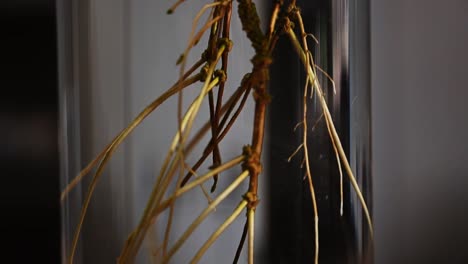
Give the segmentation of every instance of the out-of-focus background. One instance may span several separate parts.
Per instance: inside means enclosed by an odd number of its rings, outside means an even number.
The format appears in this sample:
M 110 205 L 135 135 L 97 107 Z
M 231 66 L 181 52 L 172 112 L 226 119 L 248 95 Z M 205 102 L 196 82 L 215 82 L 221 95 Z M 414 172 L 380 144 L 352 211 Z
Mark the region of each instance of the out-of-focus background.
M 415 0 L 371 1 L 372 77 L 374 196 L 374 212 L 376 227 L 376 263 L 468 263 L 468 228 L 465 224 L 468 220 L 468 144 L 464 139 L 468 133 L 468 105 L 466 101 L 468 94 L 468 50 L 468 1 L 462 0 L 434 1 Z
M 54 1 L 28 0 L 1 0 L 0 5 L 0 152 L 0 202 L 1 206 L 0 217 L 0 230 L 2 243 L 1 256 L 1 263 L 58 263 L 59 259 L 59 194 L 58 131 L 57 48 L 57 40 Z
M 372 111 L 373 133 L 374 220 L 376 231 L 375 263 L 468 263 L 468 229 L 465 224 L 468 220 L 468 143 L 464 140 L 468 132 L 467 103 L 468 63 L 468 2 L 464 0 L 437 1 L 433 0 L 371 0 Z M 0 228 L 6 248 L 2 248 L 2 258 L 13 259 L 6 263 L 27 263 L 31 262 L 60 263 L 60 258 L 58 129 L 58 78 L 57 33 L 55 0 L 5 0 L 0 3 L 0 46 L 1 76 L 0 114 L 1 200 L 2 207 Z M 136 54 L 138 59 L 144 61 L 143 54 Z

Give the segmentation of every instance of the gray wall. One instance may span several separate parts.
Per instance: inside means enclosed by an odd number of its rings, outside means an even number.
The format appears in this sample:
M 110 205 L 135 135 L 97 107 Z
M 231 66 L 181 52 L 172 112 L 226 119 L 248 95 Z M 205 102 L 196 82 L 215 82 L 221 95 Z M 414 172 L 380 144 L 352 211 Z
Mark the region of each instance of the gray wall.
M 464 140 L 468 132 L 468 106 L 466 102 L 468 77 L 468 0 L 437 1 L 433 0 L 373 0 L 371 8 L 372 45 L 372 63 L 374 175 L 374 213 L 376 229 L 376 263 L 468 263 L 468 191 L 468 143 Z

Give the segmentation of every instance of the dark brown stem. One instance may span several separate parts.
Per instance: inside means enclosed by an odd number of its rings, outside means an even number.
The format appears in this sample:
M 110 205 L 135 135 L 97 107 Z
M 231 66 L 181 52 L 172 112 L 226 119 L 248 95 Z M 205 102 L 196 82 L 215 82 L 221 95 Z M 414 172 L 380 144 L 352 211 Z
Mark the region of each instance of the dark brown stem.
M 244 107 L 250 93 L 251 89 L 251 87 L 247 87 L 247 89 L 245 92 L 240 104 L 239 105 L 236 111 L 229 121 L 226 126 L 223 130 L 218 139 L 218 141 L 221 141 L 227 134 L 234 123 L 237 119 L 243 108 Z M 225 124 L 227 119 L 225 118 L 224 117 L 221 123 L 221 127 L 224 127 Z
M 207 51 L 208 59 L 211 59 L 216 53 L 218 41 L 219 41 L 221 34 L 225 35 L 224 30 L 230 26 L 226 18 L 230 16 L 231 10 L 230 8 L 231 4 L 226 7 L 222 7 L 223 16 L 223 20 L 219 23 L 213 24 L 210 35 L 208 47 Z M 212 138 L 218 138 L 219 111 L 221 106 L 215 105 L 214 100 L 214 94 L 211 90 L 208 95 L 209 99 L 210 119 L 211 126 Z M 222 162 L 219 147 L 216 143 L 212 151 L 213 163 L 212 168 L 216 168 Z M 222 79 L 219 86 L 217 104 L 221 101 L 225 83 L 225 79 Z M 225 63 L 225 59 L 230 51 L 227 48 L 223 54 L 222 61 L 222 72 L 225 74 L 227 68 L 227 64 Z M 216 188 L 218 179 L 218 174 L 213 177 L 214 182 L 211 188 L 211 192 L 214 192 Z M 221 11 L 221 7 L 217 7 L 213 13 L 213 17 L 218 16 Z M 222 22 L 222 28 L 220 27 Z
M 232 2 L 230 2 L 228 6 L 226 8 L 226 14 L 223 21 L 223 33 L 222 37 L 226 39 L 230 39 L 230 31 L 232 12 Z M 228 51 L 227 51 L 223 54 L 222 61 L 222 69 L 227 75 L 228 57 Z M 221 93 L 218 93 L 217 109 L 216 109 L 218 113 L 222 102 L 221 103 L 222 95 L 222 91 L 224 87 L 225 82 L 222 82 L 220 86 Z
M 210 35 L 208 48 L 207 50 L 208 58 L 210 59 L 214 57 L 216 53 L 216 43 L 219 38 L 218 38 L 220 30 L 219 29 L 219 23 L 215 23 L 217 24 L 213 24 Z M 210 120 L 212 137 L 216 137 L 217 131 L 217 122 L 215 118 L 215 110 L 213 90 L 208 93 L 209 102 L 209 106 Z M 221 157 L 219 149 L 217 145 L 216 145 L 213 151 L 213 167 L 218 166 L 221 162 Z M 214 181 L 212 191 L 216 186 L 218 178 L 218 174 L 213 177 Z M 213 13 L 213 17 L 216 17 L 220 11 L 218 6 Z
M 211 124 L 210 122 L 206 122 L 195 134 L 191 140 L 190 140 L 186 146 L 184 151 L 185 153 L 189 153 L 195 146 L 211 128 Z M 222 105 L 221 111 L 221 115 L 224 115 L 225 113 L 229 114 L 232 110 L 235 105 L 238 101 L 243 92 L 243 91 L 239 89 L 234 92 L 223 106 Z
M 251 146 L 244 148 L 244 152 L 246 159 L 243 165 L 244 169 L 249 170 L 250 178 L 248 191 L 244 198 L 249 201 L 248 209 L 254 209 L 257 203 L 258 176 L 261 170 L 261 166 L 260 162 L 263 145 L 265 120 L 266 106 L 269 100 L 266 86 L 269 78 L 268 77 L 269 65 L 271 64 L 269 44 L 269 40 L 271 36 L 267 38 L 260 28 L 260 20 L 254 3 L 249 0 L 238 0 L 239 5 L 238 10 L 243 29 L 255 50 L 255 55 L 252 60 L 253 68 L 251 80 L 251 84 L 254 90 L 255 109 L 254 120 L 254 125 Z
M 205 149 L 201 158 L 196 162 L 191 171 L 189 171 L 182 181 L 181 186 L 184 186 L 190 179 L 193 175 L 192 172 L 197 170 L 203 163 L 209 155 L 213 150 L 215 146 L 221 142 L 228 132 L 237 118 L 243 108 L 248 97 L 249 92 L 251 87 L 245 86 L 238 89 L 241 90 L 248 89 L 244 93 L 242 100 L 233 116 L 229 120 L 227 125 L 220 134 L 216 140 L 212 136 L 212 138 Z M 227 112 L 224 116 L 220 124 L 219 128 L 223 128 L 226 123 L 231 112 L 234 108 L 234 103 L 231 108 L 229 108 Z M 240 99 L 238 97 L 236 101 Z
M 217 138 L 218 123 L 216 119 L 214 100 L 213 92 L 211 90 L 208 95 L 209 99 L 210 116 L 211 130 L 212 134 L 212 138 Z M 215 144 L 212 152 L 213 162 L 212 168 L 215 168 L 221 164 L 221 158 L 220 151 L 218 145 L 219 144 Z M 213 184 L 210 191 L 213 192 L 216 188 L 217 183 L 218 179 L 218 175 L 214 175 L 213 180 Z
M 247 236 L 248 228 L 248 222 L 246 221 L 244 225 L 243 231 L 241 236 L 241 240 L 240 241 L 237 249 L 236 252 L 233 262 L 233 264 L 237 264 L 241 254 L 245 241 Z
M 223 21 L 223 38 L 228 39 L 229 39 L 230 35 L 230 28 L 232 12 L 232 3 L 231 1 L 227 7 L 226 6 L 227 9 L 226 14 Z M 221 107 L 222 105 L 222 99 L 224 91 L 225 84 L 225 80 L 221 82 L 219 87 L 217 101 L 216 107 L 215 116 L 217 119 L 218 122 L 219 120 Z M 223 53 L 222 62 L 222 68 L 223 72 L 227 74 L 228 60 L 228 51 L 227 51 Z
M 222 102 L 226 80 L 223 80 L 219 86 L 217 97 L 216 108 L 214 112 L 214 121 L 212 124 L 213 129 L 212 138 L 218 138 L 219 128 L 219 121 Z M 223 22 L 222 37 L 225 39 L 229 39 L 230 33 L 230 29 L 232 10 L 232 1 L 226 8 L 226 13 L 224 17 Z M 213 153 L 213 168 L 217 166 L 222 163 L 221 157 L 218 144 L 216 144 Z M 229 54 L 229 50 L 227 50 L 223 53 L 222 60 L 222 72 L 227 75 L 228 62 Z M 218 179 L 218 175 L 215 175 L 213 184 L 210 191 L 213 192 L 215 191 Z

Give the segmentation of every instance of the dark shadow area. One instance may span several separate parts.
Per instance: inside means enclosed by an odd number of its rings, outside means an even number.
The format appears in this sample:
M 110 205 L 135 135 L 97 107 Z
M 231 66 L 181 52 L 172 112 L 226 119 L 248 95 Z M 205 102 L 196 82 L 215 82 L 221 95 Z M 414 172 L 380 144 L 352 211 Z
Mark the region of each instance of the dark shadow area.
M 305 82 L 305 72 L 297 54 L 287 36 L 283 36 L 277 46 L 271 71 L 271 90 L 272 99 L 269 110 L 269 141 L 270 152 L 268 157 L 270 213 L 269 225 L 270 263 L 313 263 L 315 254 L 314 212 L 305 167 L 301 168 L 304 158 L 302 150 L 289 163 L 287 159 L 303 141 L 302 127 L 301 123 L 303 116 L 303 97 Z M 351 120 L 357 106 L 351 107 L 351 89 L 356 94 L 368 95 L 366 88 L 361 91 L 350 81 L 350 64 L 360 69 L 368 66 L 363 53 L 361 45 L 349 41 L 351 28 L 357 27 L 357 21 L 352 19 L 347 20 L 346 14 L 353 12 L 352 1 L 298 1 L 306 29 L 318 39 L 319 44 L 309 43 L 315 62 L 332 77 L 336 85 L 336 92 L 328 79 L 322 75 L 318 75 L 330 111 L 343 148 L 348 158 L 355 157 L 356 161 L 355 173 L 357 178 L 365 178 L 364 182 L 368 182 L 369 160 L 366 152 L 370 138 L 365 136 L 360 143 L 356 138 L 351 144 L 351 135 L 360 129 L 351 126 Z M 370 250 L 362 250 L 363 245 L 367 248 L 367 231 L 360 231 L 367 228 L 356 216 L 356 212 L 361 212 L 360 205 L 353 200 L 354 192 L 345 173 L 343 182 L 344 212 L 340 217 L 340 177 L 335 154 L 325 121 L 321 118 L 322 110 L 318 100 L 308 100 L 307 114 L 309 159 L 319 218 L 319 263 L 369 263 Z M 354 125 L 366 122 L 369 110 L 363 112 L 363 120 L 354 120 Z M 358 65 L 350 55 L 359 55 L 363 63 Z M 364 109 L 369 105 L 365 101 L 360 101 Z M 366 80 L 361 78 L 357 84 L 363 84 Z M 368 30 L 362 26 L 361 31 Z M 293 131 L 297 124 L 299 129 Z M 350 150 L 357 152 L 351 155 Z M 362 240 L 360 232 L 364 234 Z
M 42 1 L 0 1 L 0 57 L 1 64 L 0 127 L 0 151 L 1 167 L 0 202 L 2 207 L 0 231 L 2 235 L 2 263 L 60 263 L 60 246 L 59 189 L 59 173 L 57 129 L 57 66 L 56 43 L 55 1 L 44 0 Z

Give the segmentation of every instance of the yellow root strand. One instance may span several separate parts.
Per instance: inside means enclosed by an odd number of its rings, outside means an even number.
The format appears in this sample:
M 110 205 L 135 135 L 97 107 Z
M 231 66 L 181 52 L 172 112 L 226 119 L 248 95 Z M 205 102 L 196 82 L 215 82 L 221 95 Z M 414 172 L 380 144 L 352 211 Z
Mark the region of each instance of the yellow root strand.
M 254 222 L 255 218 L 255 208 L 252 208 L 248 210 L 248 264 L 254 264 L 254 234 L 255 226 Z
M 164 264 L 168 262 L 195 230 L 213 210 L 217 205 L 221 202 L 248 177 L 249 174 L 248 171 L 244 171 L 241 175 L 234 180 L 213 202 L 213 203 L 208 206 L 192 223 L 183 234 L 175 243 L 168 253 L 166 257 L 162 262 Z
M 220 226 L 208 239 L 199 250 L 194 257 L 190 262 L 191 264 L 195 264 L 199 262 L 199 261 L 208 249 L 236 218 L 238 217 L 240 213 L 244 210 L 248 203 L 246 200 L 242 200 L 231 215 L 223 222 Z
M 335 140 L 336 146 L 340 156 L 341 160 L 348 175 L 348 177 L 360 201 L 363 210 L 367 220 L 371 237 L 373 240 L 373 226 L 370 214 L 366 203 L 359 186 L 356 180 L 349 163 L 336 130 L 323 93 L 319 85 L 317 83 L 314 87 L 321 104 L 324 113 L 324 117 L 327 119 L 330 125 L 331 136 Z M 307 71 L 309 79 L 312 83 L 318 82 L 313 70 L 311 66 L 306 63 L 306 56 L 303 50 L 292 29 L 288 29 L 287 33 L 293 44 L 294 48 L 295 48 Z

